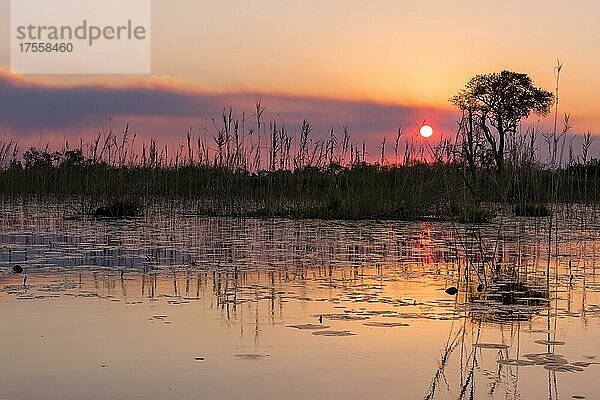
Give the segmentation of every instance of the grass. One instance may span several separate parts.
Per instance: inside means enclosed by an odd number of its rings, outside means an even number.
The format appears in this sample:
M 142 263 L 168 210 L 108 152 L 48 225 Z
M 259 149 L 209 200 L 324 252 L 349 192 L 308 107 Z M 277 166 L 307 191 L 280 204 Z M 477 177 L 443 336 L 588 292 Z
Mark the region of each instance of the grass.
M 459 205 L 453 205 L 450 210 L 450 214 L 451 218 L 461 223 L 474 223 L 476 224 L 488 222 L 497 215 L 494 211 L 493 211 L 480 206 L 477 206 L 471 203 L 466 203 Z
M 513 212 L 515 216 L 526 217 L 548 217 L 550 214 L 550 210 L 547 204 L 541 203 L 526 203 L 524 204 L 518 204 L 513 208 Z
M 145 204 L 162 211 L 209 215 L 335 219 L 421 219 L 438 218 L 474 223 L 487 222 L 496 214 L 489 204 L 508 204 L 519 215 L 543 216 L 547 203 L 599 203 L 600 162 L 585 155 L 584 159 L 572 159 L 562 167 L 546 165 L 535 156 L 534 137 L 515 139 L 509 143 L 504 171 L 500 174 L 483 160 L 464 157 L 460 141 L 444 141 L 434 147 L 421 147 L 405 138 L 401 128 L 393 145 L 386 150 L 384 140 L 377 162 L 368 163 L 365 143 L 354 143 L 347 129 L 339 133 L 332 130 L 316 139 L 310 122 L 305 120 L 294 132 L 275 122 L 267 124 L 262 121 L 263 108 L 258 102 L 254 121 L 248 121 L 244 115 L 238 118 L 229 110 L 224 110 L 221 121 L 214 121 L 202 136 L 188 133 L 178 146 L 160 148 L 155 141 L 138 144 L 129 127 L 118 133 L 112 131 L 101 133 L 90 142 L 71 149 L 66 142 L 58 152 L 45 147 L 21 150 L 15 142 L 0 142 L 0 197 L 6 199 L 41 198 L 64 199 L 73 203 L 78 213 L 110 217 L 139 216 Z M 553 182 L 561 182 L 560 191 L 553 190 Z

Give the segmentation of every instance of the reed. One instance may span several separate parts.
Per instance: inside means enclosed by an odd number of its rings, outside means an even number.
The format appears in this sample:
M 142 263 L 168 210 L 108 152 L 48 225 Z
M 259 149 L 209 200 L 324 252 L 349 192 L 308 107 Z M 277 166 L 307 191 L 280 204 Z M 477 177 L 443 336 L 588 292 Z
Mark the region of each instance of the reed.
M 539 159 L 535 141 L 542 133 L 534 129 L 508 139 L 505 167 L 501 175 L 491 167 L 481 143 L 481 136 L 464 115 L 455 140 L 445 140 L 433 147 L 420 147 L 404 138 L 404 129 L 399 129 L 391 147 L 384 138 L 375 162 L 367 162 L 366 143 L 354 142 L 346 126 L 340 134 L 333 127 L 327 133 L 315 134 L 311 122 L 305 119 L 298 128 L 290 128 L 282 121 L 264 122 L 264 108 L 259 101 L 252 119 L 224 108 L 220 119 L 208 120 L 203 130 L 189 130 L 178 144 L 161 147 L 155 140 L 139 144 L 129 125 L 117 132 L 110 125 L 104 128 L 89 142 L 81 141 L 74 148 L 67 142 L 54 152 L 47 146 L 22 150 L 16 142 L 0 142 L 0 196 L 6 199 L 45 198 L 68 200 L 82 214 L 96 214 L 100 208 L 109 209 L 111 204 L 137 204 L 134 214 L 146 207 L 173 212 L 213 215 L 339 219 L 408 219 L 441 218 L 467 222 L 485 222 L 493 218 L 498 207 L 506 204 L 520 210 L 519 214 L 541 216 L 544 205 L 552 202 L 597 204 L 600 200 L 600 162 L 589 154 L 592 136 L 586 137 L 581 157 L 572 157 L 568 163 L 561 163 L 559 153 L 568 135 L 568 129 L 560 135 L 546 135 L 546 144 L 555 156 L 548 164 Z M 560 181 L 560 190 L 553 190 L 555 183 Z M 535 212 L 526 212 L 534 204 Z

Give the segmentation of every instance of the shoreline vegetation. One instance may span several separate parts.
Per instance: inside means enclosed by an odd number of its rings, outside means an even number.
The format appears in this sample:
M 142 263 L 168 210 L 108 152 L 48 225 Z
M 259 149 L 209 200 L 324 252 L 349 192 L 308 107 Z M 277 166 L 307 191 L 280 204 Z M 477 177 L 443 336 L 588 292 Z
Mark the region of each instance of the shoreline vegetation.
M 100 132 L 90 143 L 81 142 L 74 148 L 65 143 L 60 151 L 52 151 L 47 147 L 22 150 L 16 142 L 0 140 L 0 199 L 54 199 L 71 201 L 77 214 L 105 217 L 126 217 L 138 215 L 147 207 L 195 215 L 340 219 L 442 219 L 476 223 L 490 221 L 499 206 L 509 206 L 517 216 L 541 217 L 550 215 L 554 203 L 598 204 L 600 200 L 600 160 L 588 155 L 594 137 L 588 132 L 580 150 L 571 147 L 569 117 L 565 115 L 562 129 L 558 131 L 558 73 L 556 95 L 534 87 L 528 75 L 503 70 L 499 73 L 475 76 L 451 102 L 462 112 L 457 131 L 450 139 L 443 139 L 433 146 L 411 142 L 404 129 L 399 128 L 393 142 L 381 141 L 379 157 L 366 152 L 364 143 L 354 143 L 347 128 L 338 133 L 332 128 L 327 135 L 315 135 L 308 119 L 290 130 L 283 123 L 263 121 L 264 108 L 259 101 L 252 116 L 234 114 L 232 109 L 224 109 L 219 120 L 211 120 L 201 136 L 189 133 L 176 147 L 159 147 L 156 141 L 139 144 L 129 126 L 118 132 Z M 533 113 L 546 116 L 555 105 L 555 127 L 551 132 L 521 126 L 521 120 Z M 548 160 L 542 160 L 539 154 L 543 146 L 548 152 Z
M 402 145 L 403 151 L 393 154 L 403 161 L 396 163 L 388 162 L 385 153 L 380 162 L 367 163 L 362 148 L 351 144 L 347 130 L 340 142 L 332 130 L 328 141 L 309 140 L 310 122 L 304 121 L 300 139 L 295 139 L 284 130 L 271 125 L 270 136 L 256 139 L 267 141 L 263 149 L 250 143 L 247 131 L 245 143 L 240 140 L 242 133 L 221 128 L 211 144 L 198 140 L 193 150 L 190 135 L 172 158 L 166 147 L 159 151 L 154 140 L 137 155 L 132 150 L 135 138 L 128 128 L 117 134 L 111 132 L 98 136 L 92 144 L 70 149 L 66 143 L 62 151 L 51 151 L 47 148 L 30 148 L 21 152 L 16 142 L 0 143 L 0 197 L 4 199 L 67 200 L 73 203 L 77 214 L 110 217 L 138 216 L 146 207 L 155 206 L 159 209 L 196 215 L 333 219 L 397 219 L 401 220 L 442 219 L 464 222 L 486 222 L 495 215 L 495 206 L 509 206 L 517 216 L 548 216 L 550 202 L 600 204 L 600 159 L 571 158 L 564 166 L 553 168 L 536 158 L 535 140 L 538 133 L 531 131 L 525 135 L 530 146 L 522 147 L 522 136 L 510 142 L 502 174 L 493 166 L 479 165 L 470 170 L 460 148 L 461 143 L 445 141 L 430 149 L 429 161 L 407 140 Z M 252 171 L 248 167 L 264 166 L 265 160 L 270 166 Z M 553 193 L 555 183 L 560 181 L 560 189 Z M 296 152 L 291 144 L 299 140 Z M 396 144 L 403 138 L 401 129 Z M 232 116 L 228 109 L 223 116 Z

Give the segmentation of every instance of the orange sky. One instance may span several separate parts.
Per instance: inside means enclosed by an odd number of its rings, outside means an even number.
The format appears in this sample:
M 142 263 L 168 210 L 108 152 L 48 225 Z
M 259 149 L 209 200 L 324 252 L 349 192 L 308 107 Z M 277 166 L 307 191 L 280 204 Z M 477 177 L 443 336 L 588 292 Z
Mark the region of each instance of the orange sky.
M 600 133 L 600 79 L 595 72 L 600 69 L 600 25 L 596 22 L 600 11 L 600 3 L 588 0 L 569 3 L 562 1 L 493 1 L 459 0 L 426 2 L 383 0 L 368 2 L 352 0 L 312 0 L 285 2 L 272 0 L 232 1 L 154 0 L 152 36 L 153 72 L 164 80 L 216 92 L 250 91 L 254 93 L 280 94 L 366 101 L 376 103 L 449 108 L 448 100 L 473 74 L 509 69 L 529 73 L 538 85 L 550 90 L 554 87 L 554 67 L 557 56 L 565 63 L 561 84 L 561 111 L 571 112 L 574 131 Z M 42 78 L 61 84 L 77 84 L 95 82 L 128 82 L 146 78 L 115 76 L 47 76 Z M 8 0 L 0 0 L 0 37 L 8 38 Z M 8 70 L 8 43 L 5 39 L 0 45 L 0 68 Z

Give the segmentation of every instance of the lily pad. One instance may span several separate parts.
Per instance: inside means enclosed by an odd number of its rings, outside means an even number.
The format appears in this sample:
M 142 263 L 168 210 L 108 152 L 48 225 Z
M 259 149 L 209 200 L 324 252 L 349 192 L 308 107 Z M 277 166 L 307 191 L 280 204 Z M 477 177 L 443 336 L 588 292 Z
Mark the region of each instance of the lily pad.
M 363 325 L 371 327 L 407 327 L 411 325 L 405 323 L 391 322 L 365 322 L 367 323 L 363 323 Z
M 291 328 L 295 328 L 301 330 L 313 330 L 326 329 L 331 327 L 326 325 L 309 324 L 311 323 L 307 324 L 289 325 L 285 327 Z
M 312 333 L 313 335 L 322 336 L 333 337 L 354 336 L 355 334 L 347 330 L 341 331 L 332 331 L 334 330 L 329 331 L 325 331 L 321 330 L 323 331 L 316 331 Z
M 554 372 L 580 372 L 584 370 L 583 368 L 566 364 L 568 365 L 546 365 L 543 367 L 547 370 Z
M 531 360 L 515 359 L 500 359 L 496 361 L 498 364 L 512 366 L 529 366 L 538 364 L 536 362 Z
M 535 343 L 542 345 L 565 345 L 566 343 L 562 341 L 550 340 L 536 340 Z
M 484 349 L 500 349 L 498 350 L 504 349 L 508 349 L 509 347 L 508 345 L 496 343 L 477 343 L 472 346 L 474 347 Z
M 239 359 L 246 360 L 259 360 L 265 358 L 265 355 L 252 353 L 245 353 L 243 354 L 236 354 L 235 357 Z

